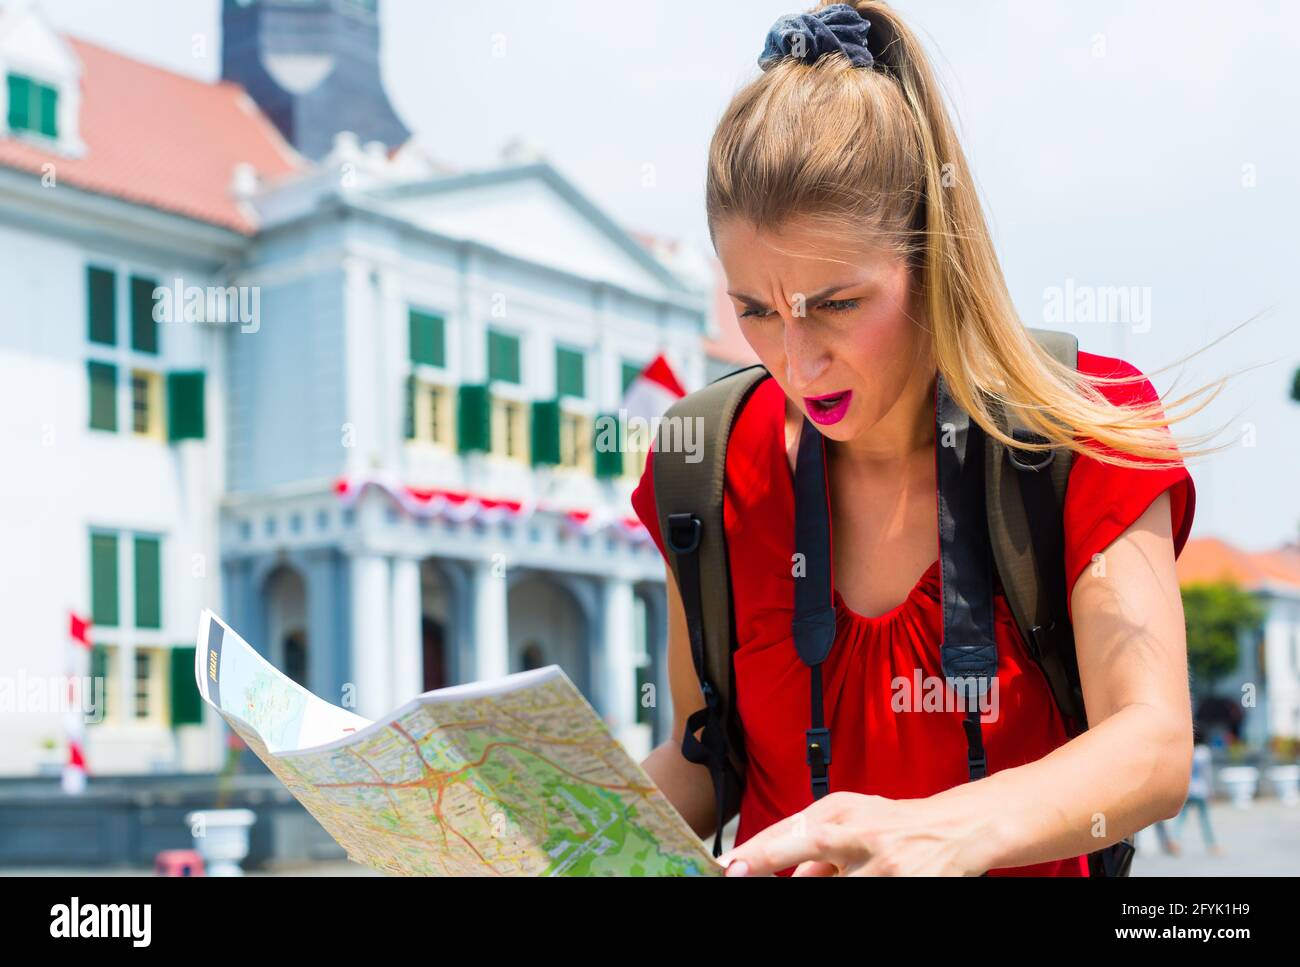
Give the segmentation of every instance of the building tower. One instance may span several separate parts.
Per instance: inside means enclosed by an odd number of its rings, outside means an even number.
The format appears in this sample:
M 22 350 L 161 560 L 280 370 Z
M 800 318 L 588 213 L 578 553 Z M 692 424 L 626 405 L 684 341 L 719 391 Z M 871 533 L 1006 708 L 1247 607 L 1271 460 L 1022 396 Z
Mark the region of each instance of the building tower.
M 287 139 L 302 154 L 317 161 L 330 151 L 337 131 L 353 131 L 361 142 L 379 141 L 392 148 L 406 141 L 410 133 L 395 113 L 380 78 L 378 0 L 223 0 L 222 78 L 241 84 Z

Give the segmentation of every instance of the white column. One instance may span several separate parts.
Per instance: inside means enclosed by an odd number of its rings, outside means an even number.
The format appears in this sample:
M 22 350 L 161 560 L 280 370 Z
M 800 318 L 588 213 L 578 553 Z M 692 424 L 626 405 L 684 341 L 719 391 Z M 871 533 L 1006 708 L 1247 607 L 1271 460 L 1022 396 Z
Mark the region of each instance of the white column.
M 480 681 L 504 676 L 509 673 L 508 627 L 507 616 L 507 578 L 504 564 L 490 558 L 474 566 L 472 582 L 474 625 L 474 657 L 475 679 Z
M 487 369 L 486 354 L 486 322 L 478 310 L 477 301 L 479 283 L 478 260 L 468 249 L 462 251 L 458 266 L 460 271 L 457 311 L 460 323 L 448 327 L 449 340 L 453 335 L 459 342 L 459 370 L 462 382 L 477 383 L 486 380 Z
M 633 629 L 633 590 L 630 580 L 611 576 L 603 582 L 603 679 L 605 719 L 613 734 L 638 761 L 649 754 L 648 729 L 637 724 L 636 659 Z
M 616 410 L 621 399 L 621 361 L 614 336 L 615 325 L 609 305 L 610 293 L 608 286 L 597 285 L 594 310 L 597 321 L 598 340 L 596 385 L 590 395 L 595 402 L 599 413 Z
M 344 259 L 344 300 L 345 422 L 350 428 L 348 438 L 352 444 L 344 452 L 348 473 L 357 474 L 366 471 L 379 461 L 382 453 L 381 420 L 381 388 L 377 380 L 379 349 L 376 331 L 380 321 L 377 317 L 377 304 L 369 263 L 354 257 Z M 343 427 L 331 429 L 343 436 Z
M 392 610 L 391 621 L 393 650 L 391 694 L 394 708 L 423 692 L 422 613 L 420 566 L 419 559 L 407 557 L 395 557 L 392 563 Z
M 409 371 L 409 348 L 400 277 L 394 269 L 383 269 L 380 275 L 376 293 L 376 331 L 378 335 L 376 366 L 379 446 L 384 467 L 392 471 L 399 467 L 402 450 L 407 375 Z
M 390 572 L 388 559 L 377 555 L 360 552 L 351 559 L 351 599 L 350 646 L 352 662 L 351 681 L 355 688 L 356 707 L 352 710 L 366 718 L 375 719 L 392 710 L 389 677 L 391 639 L 389 618 L 391 613 Z

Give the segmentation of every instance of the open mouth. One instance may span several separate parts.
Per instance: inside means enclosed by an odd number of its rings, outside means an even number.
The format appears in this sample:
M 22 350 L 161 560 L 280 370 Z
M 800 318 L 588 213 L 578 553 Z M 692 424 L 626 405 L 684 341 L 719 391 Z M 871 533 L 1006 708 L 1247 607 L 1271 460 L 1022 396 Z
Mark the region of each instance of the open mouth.
M 839 394 L 835 396 L 814 399 L 810 401 L 813 406 L 827 412 L 833 410 L 843 399 L 846 394 Z
M 823 424 L 838 422 L 847 410 L 853 391 L 846 391 L 816 398 L 804 397 L 809 417 L 818 423 Z

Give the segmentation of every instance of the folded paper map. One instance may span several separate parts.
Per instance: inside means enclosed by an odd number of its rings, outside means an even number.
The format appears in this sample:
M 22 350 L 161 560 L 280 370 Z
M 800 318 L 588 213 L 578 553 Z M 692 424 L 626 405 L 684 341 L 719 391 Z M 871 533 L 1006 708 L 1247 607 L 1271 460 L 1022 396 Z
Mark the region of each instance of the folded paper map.
M 357 863 L 398 875 L 721 876 L 722 868 L 636 761 L 631 757 L 558 665 L 421 694 L 376 723 L 324 701 L 281 673 L 209 610 L 203 611 L 197 640 L 196 677 L 201 695 Z

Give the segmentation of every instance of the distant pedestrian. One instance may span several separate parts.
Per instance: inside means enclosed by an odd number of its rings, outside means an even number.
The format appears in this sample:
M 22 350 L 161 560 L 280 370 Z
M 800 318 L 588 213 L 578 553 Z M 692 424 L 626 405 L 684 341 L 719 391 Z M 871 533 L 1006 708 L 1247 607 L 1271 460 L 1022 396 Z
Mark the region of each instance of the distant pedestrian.
M 1168 855 L 1175 856 L 1179 854 L 1179 846 L 1171 837 L 1164 820 L 1158 820 L 1152 825 L 1157 835 L 1162 851 Z
M 1191 773 L 1187 797 L 1183 807 L 1175 821 L 1174 836 L 1175 852 L 1182 837 L 1183 825 L 1189 811 L 1194 807 L 1198 810 L 1203 840 L 1209 852 L 1216 855 L 1222 852 L 1215 840 L 1211 824 L 1208 801 L 1212 786 L 1212 755 L 1210 747 L 1199 739 L 1193 749 Z

